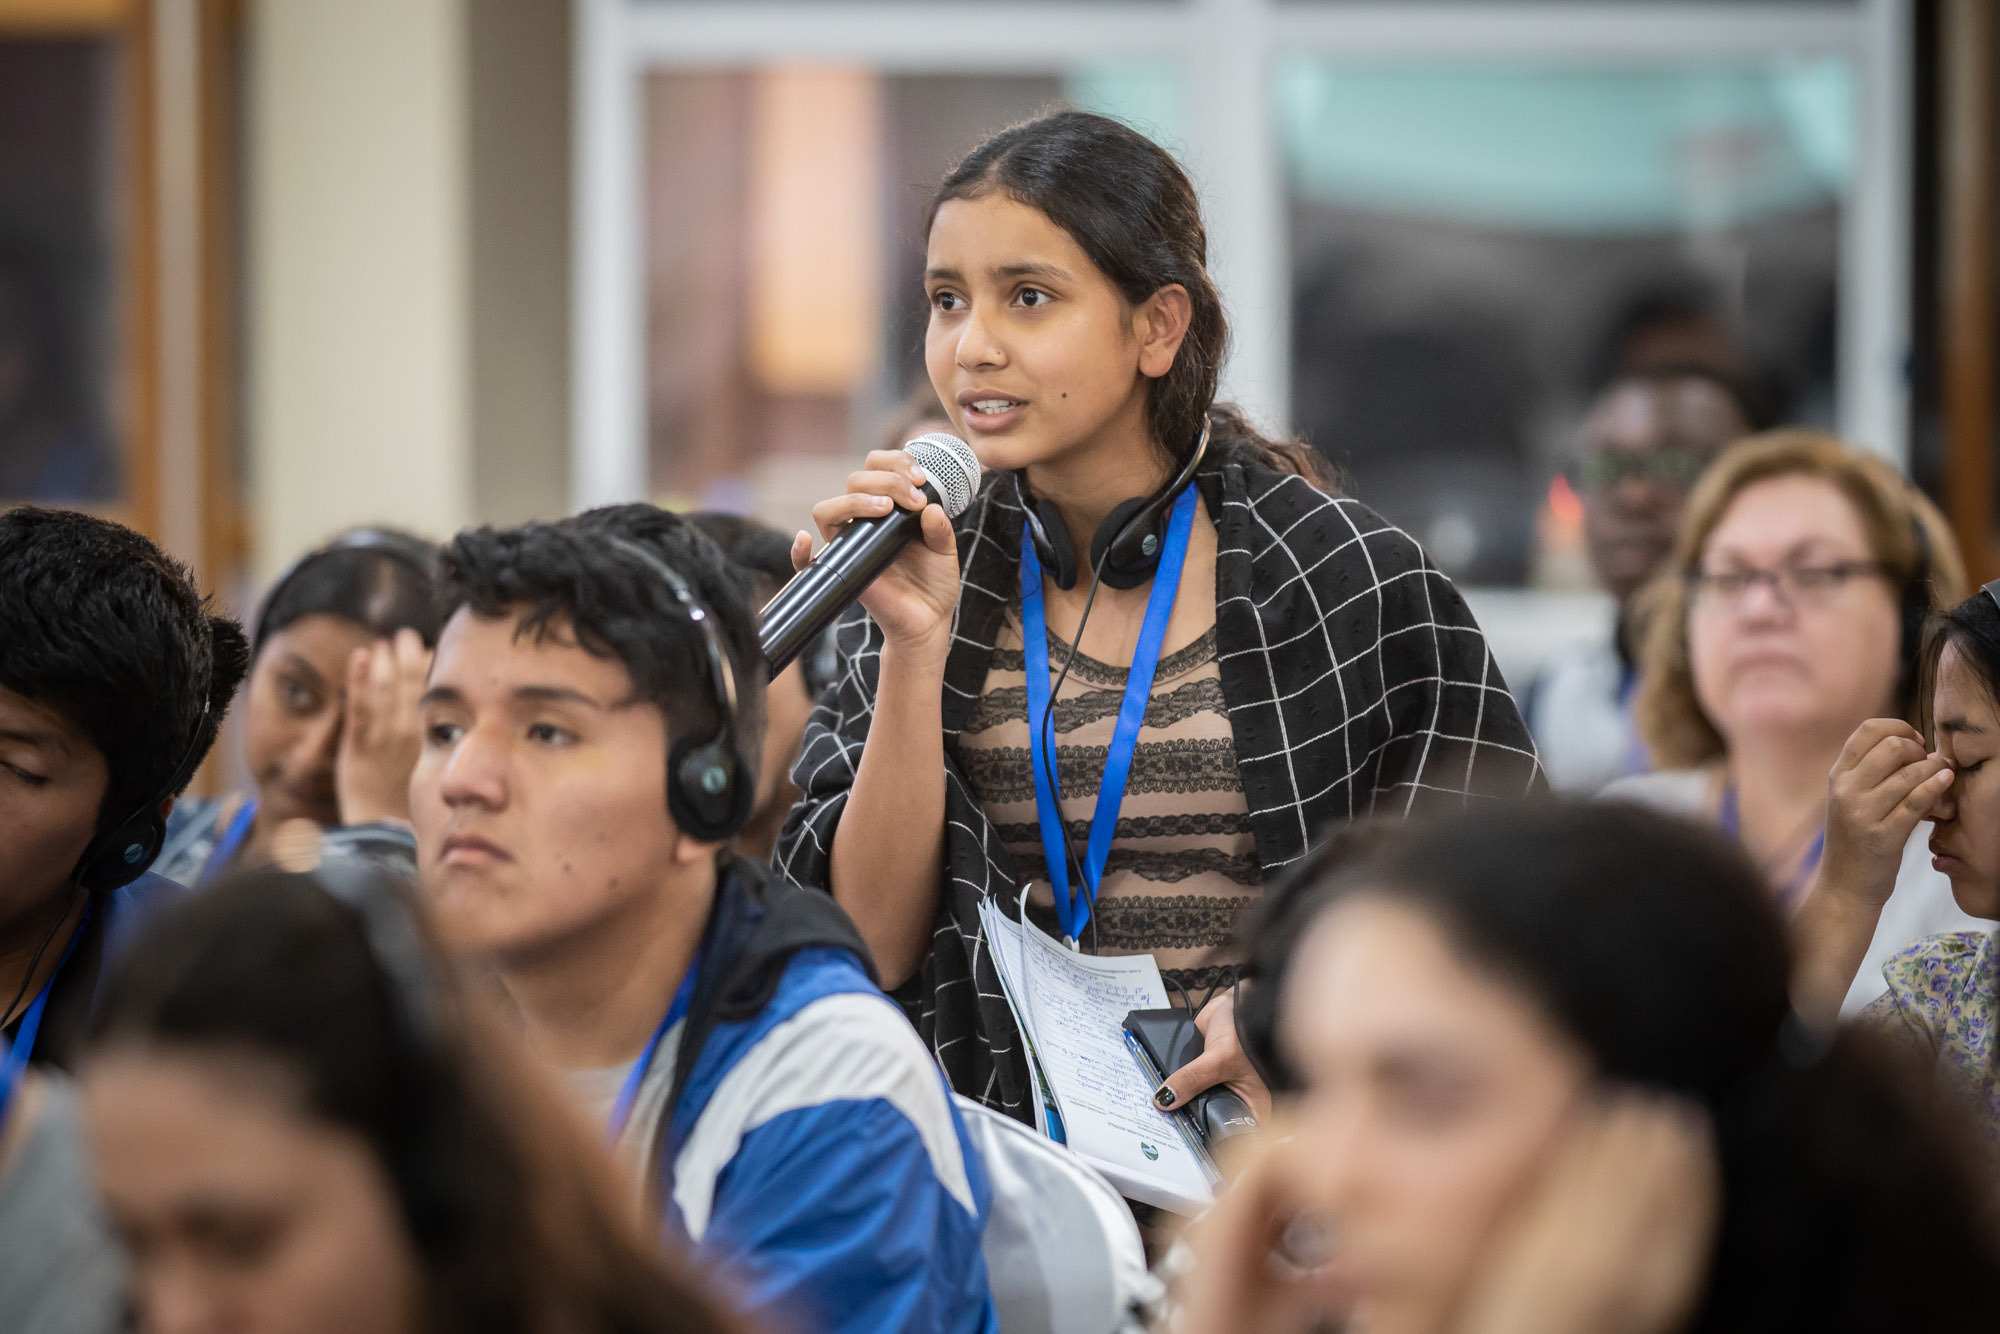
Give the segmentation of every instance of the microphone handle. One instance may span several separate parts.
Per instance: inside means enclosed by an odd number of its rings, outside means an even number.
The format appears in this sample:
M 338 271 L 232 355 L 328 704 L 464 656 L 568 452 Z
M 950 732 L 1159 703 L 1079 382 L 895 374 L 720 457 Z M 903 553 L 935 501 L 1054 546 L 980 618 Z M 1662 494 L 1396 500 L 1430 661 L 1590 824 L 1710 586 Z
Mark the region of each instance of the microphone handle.
M 893 560 L 907 542 L 921 539 L 921 512 L 898 506 L 888 515 L 851 521 L 804 570 L 798 572 L 759 613 L 759 643 L 772 679 L 844 611 Z M 921 489 L 932 503 L 943 503 L 928 481 Z

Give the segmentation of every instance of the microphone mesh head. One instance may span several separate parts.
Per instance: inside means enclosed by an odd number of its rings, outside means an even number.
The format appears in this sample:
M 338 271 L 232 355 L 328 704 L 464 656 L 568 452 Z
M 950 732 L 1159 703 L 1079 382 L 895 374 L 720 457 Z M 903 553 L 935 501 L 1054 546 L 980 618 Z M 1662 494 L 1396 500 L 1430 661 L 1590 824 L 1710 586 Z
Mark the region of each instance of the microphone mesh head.
M 926 472 L 948 516 L 954 519 L 965 511 L 978 487 L 981 471 L 977 458 L 967 443 L 955 435 L 943 432 L 930 432 L 907 442 L 903 447 Z

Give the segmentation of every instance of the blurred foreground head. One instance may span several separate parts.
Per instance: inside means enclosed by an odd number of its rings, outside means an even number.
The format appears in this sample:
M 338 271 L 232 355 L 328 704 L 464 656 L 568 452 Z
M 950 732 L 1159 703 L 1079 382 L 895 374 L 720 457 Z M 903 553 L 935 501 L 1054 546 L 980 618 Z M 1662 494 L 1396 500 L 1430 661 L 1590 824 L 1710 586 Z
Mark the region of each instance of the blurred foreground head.
M 1257 936 L 1243 1035 L 1273 1085 L 1293 1099 L 1312 1179 L 1301 1194 L 1329 1218 L 1338 1261 L 1369 1330 L 1443 1330 L 1559 1154 L 1613 1091 L 1677 1099 L 1709 1122 L 1722 1192 L 1720 1223 L 1690 1329 L 1944 1327 L 1984 1306 L 2000 1262 L 1984 1208 L 1987 1178 L 1953 1147 L 1959 1125 L 1937 1123 L 1927 1076 L 1898 1067 L 1857 1033 L 1821 1045 L 1790 1016 L 1785 929 L 1752 864 L 1715 834 L 1631 806 L 1550 802 L 1467 811 L 1448 820 L 1362 830 L 1324 846 L 1287 888 L 1277 893 Z M 1939 1264 L 1977 1277 L 1968 1285 L 1927 1283 Z
M 658 1260 L 600 1154 L 448 977 L 403 888 L 351 860 L 302 875 L 270 870 L 238 878 L 176 906 L 153 923 L 110 985 L 82 1088 L 99 1177 L 115 1226 L 130 1249 L 143 1328 L 153 1334 L 222 1330 L 280 1334 L 467 1331 L 712 1331 L 729 1327 L 687 1280 Z

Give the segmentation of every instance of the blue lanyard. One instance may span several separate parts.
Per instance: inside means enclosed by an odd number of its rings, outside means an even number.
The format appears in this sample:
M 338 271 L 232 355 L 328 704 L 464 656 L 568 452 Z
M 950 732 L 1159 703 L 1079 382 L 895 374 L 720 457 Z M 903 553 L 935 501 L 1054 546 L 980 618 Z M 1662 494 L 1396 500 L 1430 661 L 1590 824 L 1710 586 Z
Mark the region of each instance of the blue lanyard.
M 650 1068 L 665 1037 L 687 1015 L 694 993 L 701 960 L 698 951 L 690 964 L 674 996 L 669 1008 L 625 1078 L 613 1105 L 610 1120 L 610 1136 L 614 1143 L 622 1137 L 644 1078 Z
M 1189 484 L 1174 503 L 1159 566 L 1156 571 L 1101 782 L 1082 868 L 1084 892 L 1080 897 L 1070 882 L 1070 852 L 1056 789 L 1057 756 L 1043 760 L 1044 722 L 1052 706 L 1042 571 L 1030 535 L 1024 529 L 1021 546 L 1020 581 L 1027 689 L 1031 768 L 1044 855 L 1060 924 L 1067 940 L 1078 941 L 1090 918 L 1109 853 L 1136 745 L 1182 573 L 1197 499 L 1195 488 Z
M 1823 826 L 1809 847 L 1799 871 L 1790 881 L 1779 887 L 1779 902 L 1781 907 L 1788 907 L 1805 887 L 1823 856 L 1826 836 Z M 1734 784 L 1725 782 L 1718 817 L 1720 827 L 1733 838 L 1740 839 L 1740 818 L 1738 797 Z
M 1649 749 L 1638 727 L 1636 716 L 1636 697 L 1638 678 L 1635 670 L 1627 668 L 1623 673 L 1617 702 L 1626 734 L 1626 746 L 1621 777 L 1649 773 L 1652 767 Z
M 203 886 L 218 877 L 233 861 L 254 825 L 258 806 L 254 799 L 247 799 L 242 803 L 205 860 L 194 884 Z
M 94 901 L 88 903 L 55 968 L 45 981 L 21 1019 L 15 1038 L 0 1057 L 0 1129 L 4 1129 L 11 1104 L 24 1070 L 30 1062 L 49 997 L 57 980 L 70 961 L 89 925 L 95 906 Z

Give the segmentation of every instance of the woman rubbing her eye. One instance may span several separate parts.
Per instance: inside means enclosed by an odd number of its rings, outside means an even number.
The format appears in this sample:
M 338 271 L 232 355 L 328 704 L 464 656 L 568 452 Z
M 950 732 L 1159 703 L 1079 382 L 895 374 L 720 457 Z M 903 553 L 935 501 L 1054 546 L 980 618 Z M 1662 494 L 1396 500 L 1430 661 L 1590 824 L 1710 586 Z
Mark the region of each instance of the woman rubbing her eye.
M 1853 1031 L 1816 1046 L 1788 1009 L 1784 927 L 1757 872 L 1736 849 L 1696 827 L 1624 803 L 1522 805 L 1330 842 L 1282 891 L 1252 941 L 1252 969 L 1270 1006 L 1246 1007 L 1245 1042 L 1276 1088 L 1289 1136 L 1268 1137 L 1191 1239 L 1193 1264 L 1179 1294 L 1181 1334 L 1305 1331 L 1331 1316 L 1374 1334 L 1706 1334 L 1710 1331 L 1952 1329 L 1984 1324 L 2000 1260 L 1992 1227 L 1990 1179 L 1957 1143 L 1965 1128 L 1902 1084 L 1869 1033 Z
M 340 846 L 365 853 L 400 871 L 410 869 L 412 857 L 401 828 L 409 823 L 407 787 L 418 749 L 416 707 L 439 626 L 432 585 L 433 545 L 397 530 L 369 528 L 346 532 L 299 560 L 269 590 L 256 622 L 252 666 L 242 705 L 244 752 L 253 787 L 247 792 L 181 802 L 174 810 L 156 873 L 192 886 L 212 881 L 231 869 L 269 861 L 274 837 L 285 826 L 318 828 Z
M 1921 656 L 1922 720 L 1930 738 L 1899 719 L 1872 719 L 1857 729 L 1832 774 L 1827 861 L 1813 896 L 1800 915 L 1799 1001 L 1822 1017 L 1864 961 L 1865 943 L 1904 890 L 1895 870 L 1904 841 L 1923 838 L 1936 871 L 1949 878 L 1954 898 L 1978 929 L 1937 934 L 1908 944 L 1879 968 L 1888 990 L 1866 1010 L 1864 1019 L 1902 1040 L 1939 1071 L 1949 1089 L 1972 1100 L 1995 1144 L 2000 1144 L 2000 932 L 1991 924 L 2000 918 L 2000 587 L 1991 585 L 1933 621 Z

